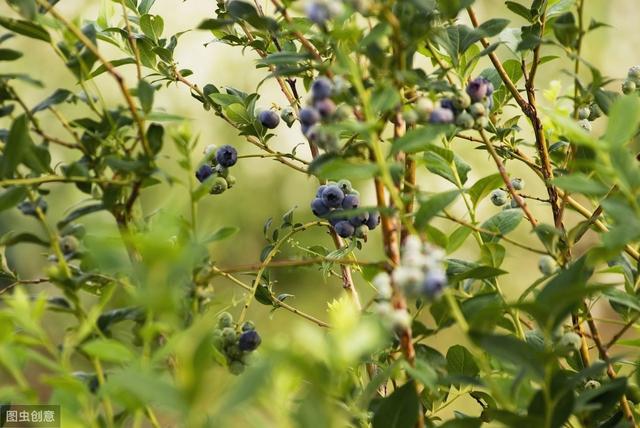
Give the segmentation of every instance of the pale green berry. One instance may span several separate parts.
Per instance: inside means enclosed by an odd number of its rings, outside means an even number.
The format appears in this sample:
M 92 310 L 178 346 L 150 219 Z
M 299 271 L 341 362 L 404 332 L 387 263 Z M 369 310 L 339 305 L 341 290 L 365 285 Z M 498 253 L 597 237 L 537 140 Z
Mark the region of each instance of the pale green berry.
M 225 179 L 227 183 L 227 187 L 230 189 L 231 188 L 235 185 L 237 181 L 234 175 L 228 175 Z
M 490 198 L 491 202 L 496 206 L 502 206 L 506 204 L 508 197 L 507 193 L 504 191 L 500 189 L 496 189 L 491 193 Z
M 222 331 L 222 338 L 225 345 L 230 345 L 236 342 L 236 333 L 234 328 L 230 327 L 225 327 Z
M 636 84 L 640 83 L 640 65 L 636 65 L 629 68 L 628 73 L 628 79 L 629 79 L 633 80 Z
M 627 79 L 623 82 L 622 87 L 622 92 L 625 94 L 630 94 L 634 92 L 635 92 L 637 86 L 635 82 L 633 80 Z
M 521 178 L 514 178 L 511 180 L 511 184 L 514 189 L 519 191 L 524 189 L 525 183 Z
M 228 186 L 227 181 L 222 177 L 217 177 L 213 180 L 212 185 L 210 191 L 211 194 L 220 194 L 227 190 Z
M 240 361 L 232 361 L 229 365 L 229 372 L 234 375 L 239 375 L 244 372 L 245 368 L 245 365 Z
M 557 269 L 557 264 L 556 260 L 552 257 L 548 255 L 545 255 L 539 258 L 538 267 L 541 273 L 542 273 L 546 276 L 553 274 Z
M 219 328 L 223 328 L 232 326 L 233 322 L 233 316 L 228 312 L 222 312 L 218 317 L 218 326 Z
M 602 111 L 598 105 L 597 103 L 591 103 L 589 107 L 590 109 L 590 114 L 588 118 L 589 121 L 593 121 L 597 119 L 603 115 Z
M 456 125 L 461 128 L 464 129 L 470 129 L 474 127 L 475 121 L 472 115 L 470 114 L 465 111 L 464 111 L 458 115 L 456 119 Z
M 472 104 L 469 108 L 469 113 L 475 118 L 481 117 L 485 115 L 486 113 L 486 109 L 485 105 L 479 102 Z
M 75 236 L 71 235 L 67 235 L 62 238 L 60 242 L 60 246 L 62 251 L 65 255 L 70 255 L 74 253 L 78 250 L 79 244 L 78 240 Z
M 418 115 L 415 110 L 411 109 L 412 110 L 408 110 L 404 111 L 402 115 L 405 122 L 410 125 L 417 123 L 418 119 Z
M 565 355 L 569 355 L 576 351 L 580 350 L 581 344 L 581 337 L 574 332 L 567 332 L 560 338 L 556 345 L 556 348 L 560 354 Z
M 471 105 L 471 101 L 472 101 L 470 97 L 467 93 L 462 93 L 457 95 L 457 96 L 453 98 L 453 105 L 456 110 L 463 110 L 467 108 Z
M 477 129 L 483 129 L 487 127 L 489 123 L 489 119 L 485 116 L 480 116 L 475 119 L 475 124 L 474 128 Z
M 431 113 L 434 109 L 434 105 L 432 101 L 428 98 L 421 97 L 416 101 L 415 106 L 415 110 L 417 114 L 420 121 L 428 121 Z
M 289 128 L 295 123 L 296 119 L 295 113 L 292 107 L 288 106 L 284 108 L 283 108 L 280 114 L 280 116 L 283 121 Z
M 591 132 L 592 131 L 592 127 L 591 123 L 587 120 L 580 120 L 579 119 L 578 124 L 581 128 L 587 132 Z
M 577 114 L 578 112 L 578 119 L 584 120 L 582 119 L 588 119 L 591 114 L 591 110 L 588 106 L 584 106 L 580 108 L 579 108 Z
M 599 381 L 595 380 L 590 380 L 586 382 L 584 387 L 586 391 L 587 390 L 594 390 L 600 388 L 601 384 Z

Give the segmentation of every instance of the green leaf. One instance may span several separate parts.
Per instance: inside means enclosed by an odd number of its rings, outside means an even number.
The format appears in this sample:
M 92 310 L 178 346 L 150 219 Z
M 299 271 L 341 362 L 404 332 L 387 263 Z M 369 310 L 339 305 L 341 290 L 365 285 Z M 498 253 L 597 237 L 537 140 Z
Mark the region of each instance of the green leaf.
M 27 189 L 23 187 L 10 187 L 0 192 L 0 212 L 14 207 L 27 197 Z
M 415 216 L 415 225 L 418 230 L 423 229 L 433 217 L 437 215 L 457 198 L 460 193 L 459 189 L 436 194 L 420 201 L 420 206 Z
M 493 267 L 489 266 L 478 266 L 456 275 L 451 278 L 451 283 L 456 283 L 468 278 L 479 279 L 484 279 L 493 278 L 497 276 L 503 275 L 507 273 L 506 271 Z
M 41 238 L 31 233 L 27 232 L 23 232 L 9 231 L 0 238 L 0 246 L 9 246 L 14 245 L 20 243 L 28 243 L 33 244 L 40 245 L 44 247 L 49 247 L 50 243 L 48 241 Z
M 473 377 L 477 376 L 479 372 L 479 368 L 475 361 L 473 356 L 468 349 L 461 345 L 454 345 L 448 349 L 446 356 L 447 364 L 447 370 L 450 375 L 455 375 L 469 377 Z
M 470 165 L 467 163 L 451 150 L 433 145 L 430 145 L 424 156 L 424 161 L 428 170 L 442 177 L 457 186 L 459 181 L 456 178 L 456 172 L 460 180 L 460 184 L 464 184 L 466 182 L 468 173 L 471 169 Z
M 22 57 L 23 56 L 22 52 L 10 49 L 3 48 L 1 49 L 0 50 L 0 61 L 13 61 L 18 59 Z
M 32 141 L 29 135 L 28 120 L 24 114 L 15 119 L 11 127 L 4 150 L 2 161 L 1 169 L 3 177 L 9 177 L 13 175 L 17 166 L 22 160 L 25 153 L 32 145 Z
M 469 190 L 469 194 L 472 204 L 477 207 L 478 202 L 490 193 L 490 192 L 499 187 L 503 184 L 502 176 L 498 173 L 497 173 L 478 180 Z
M 152 123 L 149 127 L 147 131 L 147 138 L 150 147 L 153 153 L 155 154 L 159 153 L 163 145 L 164 131 L 164 127 L 161 125 L 156 123 Z
M 381 400 L 375 410 L 372 422 L 372 428 L 410 428 L 414 427 L 418 419 L 420 402 L 414 382 L 408 382 L 397 389 L 390 395 Z
M 48 32 L 41 26 L 32 22 L 4 17 L 0 16 L 0 26 L 4 27 L 9 30 L 24 36 L 48 42 L 50 42 L 51 38 Z
M 608 288 L 603 291 L 603 295 L 607 297 L 610 302 L 614 302 L 621 305 L 625 306 L 635 311 L 640 312 L 640 299 L 636 296 L 615 288 Z
M 438 9 L 443 13 L 446 18 L 455 18 L 461 10 L 472 5 L 475 0 L 438 0 Z
M 505 235 L 514 230 L 519 224 L 523 218 L 521 210 L 522 209 L 517 208 L 513 209 L 506 209 L 491 217 L 482 224 L 481 228 L 489 231 L 496 232 L 498 235 L 491 235 L 487 233 L 481 233 L 481 236 L 484 242 L 495 242 L 500 240 L 500 235 Z
M 357 162 L 344 159 L 338 155 L 324 154 L 315 159 L 309 167 L 309 173 L 318 177 L 318 178 L 331 180 L 350 179 L 354 180 L 361 179 L 369 179 L 377 175 L 379 170 L 376 164 L 364 162 Z
M 98 358 L 100 360 L 121 363 L 125 363 L 133 359 L 133 354 L 124 344 L 112 339 L 96 339 L 82 346 L 83 351 L 90 355 L 90 356 Z
M 557 186 L 572 193 L 579 193 L 590 196 L 603 196 L 608 192 L 608 188 L 601 183 L 581 173 L 575 173 L 573 174 L 564 176 L 556 177 L 553 181 Z
M 440 141 L 444 135 L 452 129 L 452 127 L 445 125 L 431 125 L 429 126 L 419 127 L 408 132 L 403 136 L 393 141 L 390 154 L 392 156 L 400 152 L 411 153 L 415 153 L 423 151 L 436 142 Z
M 526 368 L 533 374 L 541 378 L 544 377 L 544 370 L 547 358 L 543 352 L 538 348 L 524 341 L 518 339 L 513 336 L 503 335 L 488 334 L 477 332 L 471 332 L 470 335 L 471 340 L 481 347 L 491 355 L 503 360 L 511 363 L 516 367 L 518 371 L 522 368 Z
M 398 92 L 394 87 L 390 86 L 381 86 L 383 87 L 378 87 L 373 91 L 371 99 L 371 107 L 374 112 L 378 114 L 381 114 L 391 110 L 397 107 L 401 100 L 400 96 Z
M 222 227 L 209 235 L 202 241 L 205 243 L 209 243 L 223 240 L 232 236 L 237 233 L 240 229 L 237 227 Z
M 73 96 L 71 92 L 65 89 L 57 89 L 56 91 L 44 100 L 36 105 L 32 110 L 32 114 L 41 111 L 45 110 L 51 106 L 60 104 L 66 101 L 69 97 Z
M 640 98 L 635 95 L 626 95 L 618 98 L 611 107 L 609 114 L 609 119 L 606 132 L 603 138 L 609 143 L 613 145 L 623 145 L 630 141 L 637 131 L 640 120 Z
M 154 95 L 155 90 L 153 86 L 144 80 L 140 80 L 138 84 L 137 93 L 138 98 L 140 101 L 142 109 L 145 113 L 149 113 L 153 107 Z

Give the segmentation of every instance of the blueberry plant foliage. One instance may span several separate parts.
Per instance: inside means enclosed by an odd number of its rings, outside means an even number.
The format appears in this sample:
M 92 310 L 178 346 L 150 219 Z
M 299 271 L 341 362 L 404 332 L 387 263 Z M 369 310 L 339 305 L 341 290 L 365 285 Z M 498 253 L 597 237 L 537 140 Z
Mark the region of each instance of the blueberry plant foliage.
M 0 401 L 3 405 L 49 403 L 61 406 L 64 427 L 150 426 L 451 427 L 508 426 L 533 427 L 634 427 L 639 419 L 638 339 L 632 338 L 639 318 L 640 170 L 637 159 L 640 116 L 640 68 L 628 63 L 628 74 L 609 78 L 583 58 L 584 46 L 607 24 L 586 18 L 586 0 L 491 1 L 480 17 L 472 0 L 290 0 L 210 2 L 210 15 L 195 29 L 253 59 L 263 79 L 252 93 L 202 80 L 176 59 L 182 33 L 167 34 L 162 17 L 154 13 L 154 0 L 106 1 L 98 16 L 78 16 L 56 0 L 7 0 L 0 18 L 0 206 L 4 216 L 24 216 L 26 221 L 0 238 L 3 253 L 0 282 Z M 278 220 L 264 223 L 266 245 L 252 266 L 221 266 L 209 246 L 238 232 L 236 225 L 208 231 L 195 224 L 200 201 L 229 192 L 251 192 L 249 182 L 237 187 L 234 166 L 251 156 L 287 170 L 293 183 L 316 180 L 319 189 Z M 178 87 L 187 98 L 244 139 L 234 147 L 217 140 L 203 152 L 177 112 L 153 102 L 156 93 Z M 319 279 L 337 277 L 344 296 L 315 308 L 298 307 L 273 281 L 278 269 L 316 266 Z M 191 201 L 184 216 L 141 212 L 140 197 L 155 186 L 183 186 Z M 290 317 L 301 317 L 300 327 L 265 336 L 267 325 L 246 319 L 250 307 L 261 304 Z M 27 278 L 16 272 L 31 260 L 5 258 L 6 251 L 21 245 L 38 245 L 45 269 Z M 17 49 L 18 39 L 48 53 L 41 68 L 20 74 L 12 65 L 34 53 Z M 60 218 L 47 213 L 51 195 L 67 187 L 81 194 Z M 75 84 L 67 90 L 48 77 L 45 63 L 63 63 Z M 243 293 L 220 312 L 213 281 Z M 118 227 L 116 239 L 91 230 L 91 217 L 101 215 Z M 511 253 L 519 254 L 518 266 L 540 272 L 531 284 L 524 274 L 504 270 Z M 382 241 L 385 258 L 371 261 L 358 260 L 362 248 Z M 325 230 L 327 238 L 308 246 L 297 239 L 312 230 Z M 278 84 L 278 100 L 260 97 L 264 80 Z M 467 160 L 472 148 L 489 175 L 475 173 Z M 539 74 L 569 76 L 570 84 L 540 79 Z M 295 141 L 282 141 L 285 126 L 299 133 Z M 26 88 L 41 95 L 38 103 L 27 102 Z M 359 195 L 374 188 L 375 202 Z M 528 170 L 526 183 L 514 171 Z M 219 377 L 233 379 L 219 389 Z M 427 183 L 444 183 L 437 192 Z

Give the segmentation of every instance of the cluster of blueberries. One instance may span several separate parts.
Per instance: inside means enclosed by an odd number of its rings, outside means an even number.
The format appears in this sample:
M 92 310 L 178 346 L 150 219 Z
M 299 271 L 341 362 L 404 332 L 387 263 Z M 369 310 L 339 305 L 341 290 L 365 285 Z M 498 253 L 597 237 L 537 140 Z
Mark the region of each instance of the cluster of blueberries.
M 330 182 L 325 185 L 321 185 L 316 192 L 316 196 L 311 203 L 311 210 L 315 216 L 324 219 L 328 219 L 335 232 L 342 238 L 356 237 L 357 238 L 366 239 L 368 231 L 376 228 L 380 222 L 380 216 L 377 211 L 363 212 L 349 217 L 348 211 L 357 209 L 359 206 L 359 195 L 357 191 L 353 189 L 351 182 L 345 179 L 336 183 Z
M 235 177 L 229 174 L 229 168 L 237 163 L 238 155 L 236 150 L 233 146 L 227 145 L 222 146 L 216 149 L 215 145 L 210 145 L 204 150 L 205 158 L 204 162 L 198 169 L 195 174 L 197 180 L 202 183 L 211 178 L 211 183 L 210 194 L 220 194 L 235 185 L 236 181 Z
M 640 91 L 640 64 L 635 66 L 631 67 L 628 71 L 626 79 L 622 82 L 622 90 L 624 94 L 630 94 L 635 92 Z
M 428 98 L 422 97 L 417 99 L 412 109 L 403 112 L 403 119 L 410 124 L 420 123 L 447 124 L 454 124 L 463 129 L 484 128 L 488 123 L 489 113 L 493 107 L 493 100 L 494 86 L 489 80 L 481 76 L 469 82 L 464 93 L 459 93 L 454 97 L 441 99 L 437 106 Z
M 518 208 L 519 206 L 518 202 L 511 197 L 510 193 L 502 189 L 497 189 L 490 193 L 490 199 L 493 205 L 500 207 L 504 207 L 511 198 L 511 201 L 509 205 L 504 208 Z M 511 184 L 514 190 L 519 191 L 524 189 L 525 182 L 520 178 L 515 178 L 511 180 Z
M 233 374 L 239 374 L 243 372 L 247 363 L 249 355 L 258 348 L 261 343 L 261 337 L 255 329 L 254 324 L 249 321 L 244 322 L 240 328 L 234 322 L 233 317 L 229 312 L 224 312 L 219 315 L 218 320 L 217 327 L 214 331 L 213 336 L 214 345 L 226 358 L 229 370 Z

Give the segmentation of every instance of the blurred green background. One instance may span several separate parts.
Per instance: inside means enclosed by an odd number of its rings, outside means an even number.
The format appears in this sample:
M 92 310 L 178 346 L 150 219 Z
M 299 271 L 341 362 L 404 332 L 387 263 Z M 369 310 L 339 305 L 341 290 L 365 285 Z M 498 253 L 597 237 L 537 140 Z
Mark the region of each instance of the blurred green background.
M 200 233 L 210 232 L 222 226 L 237 226 L 241 231 L 230 239 L 211 245 L 210 251 L 220 267 L 227 267 L 258 262 L 261 249 L 265 244 L 262 229 L 264 222 L 271 216 L 277 224 L 283 213 L 296 205 L 295 221 L 311 221 L 313 217 L 308 206 L 317 186 L 316 181 L 273 161 L 265 159 L 243 159 L 233 168 L 239 184 L 223 194 L 204 198 L 199 205 L 198 224 Z M 265 76 L 265 69 L 255 70 L 256 54 L 214 42 L 208 32 L 191 30 L 203 19 L 211 16 L 215 8 L 214 0 L 158 0 L 152 11 L 165 19 L 165 35 L 191 29 L 180 38 L 176 54 L 180 67 L 195 71 L 189 79 L 201 85 L 212 83 L 219 87 L 229 86 L 251 93 Z M 592 18 L 610 25 L 587 36 L 583 50 L 585 59 L 608 76 L 617 79 L 624 77 L 628 68 L 639 62 L 638 0 L 593 0 L 586 3 L 587 22 Z M 200 136 L 198 148 L 193 154 L 193 161 L 198 162 L 206 144 L 233 144 L 241 155 L 259 153 L 222 120 L 203 110 L 184 87 L 173 85 L 156 94 L 156 107 L 188 118 L 191 131 Z M 31 107 L 47 96 L 57 87 L 78 91 L 73 78 L 46 44 L 16 36 L 6 46 L 26 52 L 18 62 L 0 63 L 0 73 L 21 72 L 45 82 L 46 88 L 36 88 L 22 84 L 15 85 Z M 276 292 L 296 295 L 289 302 L 320 318 L 325 316 L 326 302 L 342 295 L 339 277 L 324 281 L 317 267 L 273 270 Z M 537 257 L 509 244 L 504 268 L 512 273 L 502 277 L 502 287 L 509 296 L 515 296 L 538 277 Z M 142 209 L 146 216 L 161 210 L 188 216 L 188 202 L 183 186 L 162 184 L 144 191 L 141 199 Z M 270 314 L 270 307 L 253 304 L 248 318 L 255 320 L 267 341 L 276 334 L 287 334 L 295 323 L 307 322 L 282 309 Z M 37 277 L 48 262 L 40 247 L 22 244 L 10 249 L 7 261 L 25 278 Z M 87 198 L 70 185 L 53 184 L 48 186 L 52 193 L 49 199 L 49 220 L 54 223 Z M 546 54 L 562 56 L 541 68 L 537 85 L 544 90 L 552 80 L 560 80 L 566 92 L 572 86 L 572 76 L 562 71 L 570 69 L 570 61 L 556 48 L 546 47 Z M 473 168 L 467 185 L 495 171 L 494 166 L 484 151 L 476 151 L 472 142 L 456 141 L 454 148 Z M 70 18 L 95 19 L 101 7 L 112 7 L 121 12 L 119 5 L 111 1 L 62 0 L 56 7 Z M 300 143 L 299 154 L 309 158 L 305 140 L 296 124 L 291 130 L 281 124 L 271 144 L 284 153 Z M 519 26 L 518 18 L 508 11 L 501 0 L 476 1 L 478 17 L 482 20 L 505 17 L 513 20 L 512 25 Z M 22 216 L 17 210 L 0 214 L 0 231 L 25 230 L 41 231 L 36 221 Z M 230 301 L 239 302 L 243 291 L 222 278 L 214 280 L 217 309 L 226 308 Z M 89 234 L 117 235 L 115 223 L 107 214 L 94 214 L 83 219 Z M 526 194 L 545 198 L 544 188 L 530 171 L 511 161 L 506 167 L 512 175 L 522 177 L 527 183 Z M 261 107 L 287 104 L 273 79 L 259 87 Z M 383 260 L 379 229 L 372 233 L 363 251 L 357 251 L 357 257 L 364 260 Z M 172 143 L 166 139 L 161 166 L 169 172 L 187 179 L 178 167 Z M 435 175 L 421 173 L 418 184 L 423 190 L 436 192 L 448 189 L 451 185 Z M 120 103 L 119 94 L 110 78 L 104 74 L 96 81 L 111 103 Z M 295 237 L 306 244 L 319 243 L 331 247 L 331 240 L 325 232 L 311 231 Z M 430 340 L 429 344 L 440 349 L 456 340 L 455 330 L 450 329 Z M 374 205 L 372 182 L 356 182 L 355 186 L 361 193 L 365 204 Z M 477 256 L 477 249 L 471 240 L 452 256 L 472 260 Z M 549 223 L 550 209 L 540 202 L 529 201 L 536 217 Z M 524 221 L 512 238 L 537 245 Z M 54 165 L 77 156 L 67 150 L 54 147 Z M 45 114 L 42 118 L 44 128 L 52 135 L 63 135 L 61 129 Z M 364 303 L 371 297 L 371 288 L 356 274 L 356 282 Z M 481 203 L 479 218 L 484 219 L 498 211 L 488 200 Z M 59 108 L 69 119 L 81 113 L 71 104 Z M 53 333 L 64 327 L 60 317 L 53 315 L 50 327 Z M 108 58 L 114 59 L 125 56 L 102 44 Z M 456 225 L 438 219 L 436 225 L 451 232 Z M 452 210 L 458 217 L 466 217 L 461 201 Z M 134 76 L 133 67 L 121 68 L 132 83 Z M 595 122 L 594 133 L 600 133 L 607 119 Z M 0 7 L 0 14 L 15 16 L 4 3 Z M 498 51 L 502 59 L 512 55 L 504 46 Z M 476 69 L 477 74 L 489 65 L 484 59 Z M 582 241 L 581 246 L 593 244 L 593 236 Z M 606 318 L 606 308 L 600 308 L 597 316 Z M 0 119 L 0 129 L 8 126 L 7 119 Z M 529 136 L 528 125 L 522 120 L 521 125 Z M 427 61 L 419 61 L 418 65 L 431 68 Z M 281 258 L 296 253 L 287 249 Z M 222 388 L 229 379 L 223 376 Z M 267 1 L 260 0 L 268 11 Z M 604 335 L 608 326 L 603 324 Z

